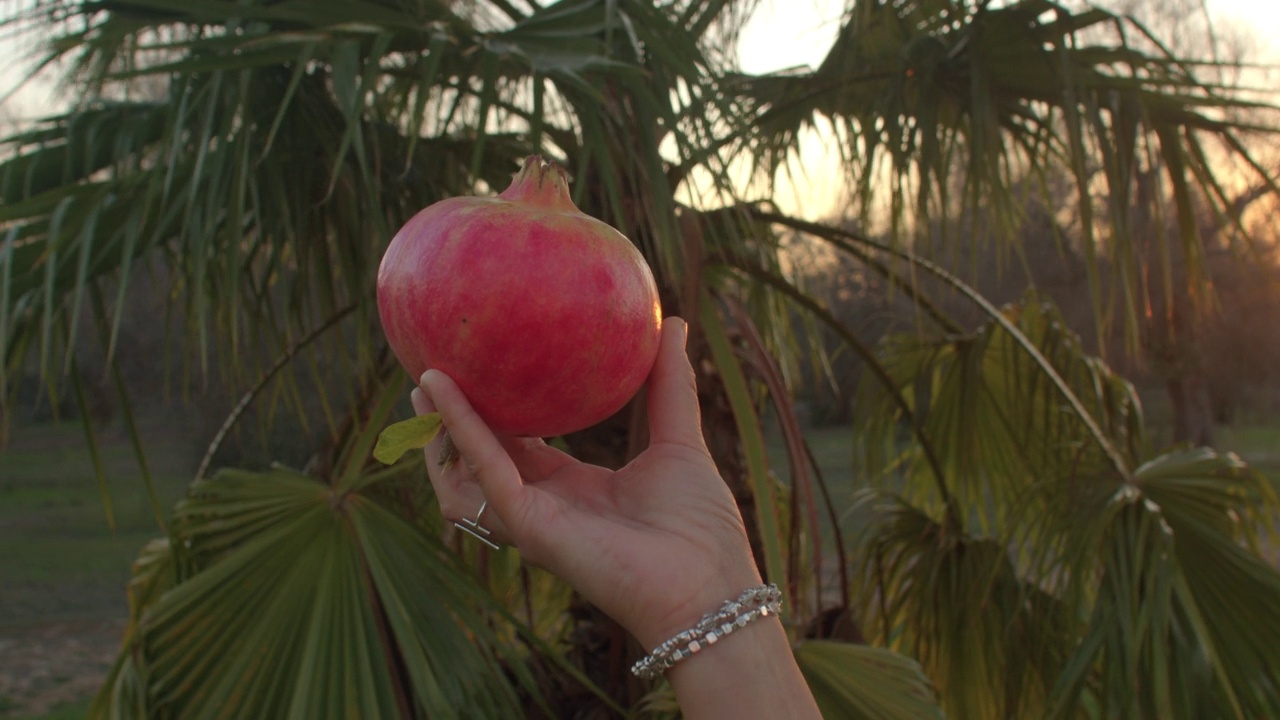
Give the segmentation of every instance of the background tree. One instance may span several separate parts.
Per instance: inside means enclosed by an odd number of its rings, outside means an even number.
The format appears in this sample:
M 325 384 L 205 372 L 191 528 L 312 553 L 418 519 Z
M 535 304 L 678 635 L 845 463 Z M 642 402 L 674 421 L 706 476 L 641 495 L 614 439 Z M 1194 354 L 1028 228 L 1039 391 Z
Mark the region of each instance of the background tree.
M 1189 269 L 1172 292 L 1201 293 L 1204 241 L 1192 219 L 1196 198 L 1220 211 L 1226 202 L 1206 143 L 1214 143 L 1276 191 L 1240 136 L 1256 125 L 1222 111 L 1257 106 L 1198 76 L 1196 66 L 1166 52 L 1128 44 L 1132 24 L 1102 10 L 1029 0 L 999 6 L 974 0 L 852 1 L 825 61 L 814 71 L 746 77 L 726 52 L 752 5 L 715 0 L 538 2 L 115 0 L 99 3 L 46 0 L 19 11 L 9 23 L 49 29 L 48 61 L 66 62 L 77 106 L 6 139 L 0 175 L 0 354 L 8 377 L 32 363 L 54 391 L 81 397 L 82 326 L 98 330 L 105 373 L 114 373 L 128 292 L 145 260 L 164 266 L 162 287 L 184 315 L 181 340 L 195 369 L 242 391 L 223 428 L 234 428 L 250 406 L 272 406 L 323 427 L 300 470 L 201 469 L 159 540 L 141 551 L 130 587 L 131 621 L 122 654 L 94 712 L 130 716 L 574 716 L 611 710 L 659 716 L 671 706 L 664 687 L 640 687 L 627 677 L 628 639 L 552 579 L 521 567 L 510 549 L 490 554 L 447 537 L 415 459 L 384 469 L 368 458 L 376 433 L 405 410 L 408 386 L 374 324 L 373 273 L 389 235 L 415 210 L 442 197 L 503 187 L 521 155 L 542 151 L 570 169 L 578 206 L 620 228 L 644 251 L 659 278 L 665 311 L 688 317 L 711 450 L 744 509 L 765 575 L 785 588 L 797 657 L 823 706 L 835 717 L 931 717 L 943 706 L 951 717 L 1259 717 L 1280 711 L 1271 654 L 1280 641 L 1280 576 L 1257 555 L 1278 506 L 1272 487 L 1236 460 L 1207 450 L 1162 452 L 1148 443 L 1132 388 L 1084 349 L 1038 297 L 998 309 L 922 250 L 947 248 L 966 225 L 978 251 L 1016 253 L 1024 193 L 1065 172 L 1082 221 L 1075 238 L 1098 312 L 1111 295 L 1135 327 L 1144 270 L 1127 214 L 1135 203 L 1169 197 L 1178 232 L 1152 240 Z M 867 480 L 857 498 L 828 497 L 803 445 L 792 396 L 822 327 L 865 363 L 856 436 Z M 918 312 L 912 331 L 876 344 L 799 285 L 780 254 L 780 235 L 804 233 Z M 768 187 L 816 124 L 832 127 L 861 225 L 837 227 L 779 213 L 730 170 L 746 165 Z M 564 441 L 581 456 L 617 464 L 638 444 L 632 412 Z M 761 416 L 779 416 L 788 453 L 783 483 L 766 458 Z M 852 501 L 870 518 L 856 538 L 825 535 Z M 1136 194 L 1138 173 L 1154 172 L 1165 193 Z M 957 298 L 976 310 L 977 324 L 946 309 Z M 858 228 L 882 219 L 876 237 Z

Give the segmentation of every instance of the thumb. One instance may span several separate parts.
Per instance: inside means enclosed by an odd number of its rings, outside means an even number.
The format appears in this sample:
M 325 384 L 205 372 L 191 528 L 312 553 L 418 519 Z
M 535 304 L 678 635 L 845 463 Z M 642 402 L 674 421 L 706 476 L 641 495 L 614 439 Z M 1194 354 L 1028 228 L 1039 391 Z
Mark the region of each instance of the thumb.
M 682 319 L 673 317 L 663 321 L 658 354 L 648 380 L 648 407 L 650 442 L 681 444 L 705 451 L 705 443 L 702 432 L 695 375 L 685 350 L 687 335 L 687 325 Z

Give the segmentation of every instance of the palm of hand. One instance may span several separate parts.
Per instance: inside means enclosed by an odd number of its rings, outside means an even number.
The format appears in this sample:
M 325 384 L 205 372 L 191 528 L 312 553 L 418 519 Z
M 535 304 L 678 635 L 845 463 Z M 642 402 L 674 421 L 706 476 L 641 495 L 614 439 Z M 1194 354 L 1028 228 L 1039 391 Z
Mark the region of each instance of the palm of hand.
M 553 449 L 528 445 L 511 456 L 525 480 L 524 503 L 509 521 L 508 529 L 525 558 L 565 579 L 593 603 L 647 643 L 673 627 L 681 629 L 724 596 L 716 580 L 739 589 L 758 581 L 754 567 L 742 567 L 747 538 L 734 500 L 705 451 L 674 443 L 653 445 L 631 463 L 616 472 L 561 456 L 552 461 Z

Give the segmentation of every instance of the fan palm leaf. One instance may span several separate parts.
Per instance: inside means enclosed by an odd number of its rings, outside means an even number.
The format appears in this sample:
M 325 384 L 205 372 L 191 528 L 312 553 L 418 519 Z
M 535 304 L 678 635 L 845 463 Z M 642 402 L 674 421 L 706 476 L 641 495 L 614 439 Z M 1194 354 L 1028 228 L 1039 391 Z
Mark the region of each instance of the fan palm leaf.
M 99 716 L 216 717 L 393 717 L 423 714 L 452 717 L 494 717 L 519 715 L 522 703 L 491 649 L 502 646 L 481 610 L 493 602 L 432 536 L 366 492 L 348 493 L 306 475 L 280 470 L 263 473 L 227 470 L 194 484 L 175 514 L 172 538 L 150 545 L 138 561 L 131 587 L 132 620 L 125 651 L 95 708 Z M 533 689 L 532 678 L 524 673 L 519 682 Z
M 1280 575 L 1258 555 L 1259 541 L 1270 534 L 1280 505 L 1270 484 L 1235 458 L 1204 449 L 1154 453 L 1142 438 L 1141 412 L 1132 388 L 1100 362 L 1087 356 L 1050 307 L 1032 298 L 1006 311 L 1018 329 L 1050 361 L 1135 470 L 1120 474 L 1005 326 L 993 322 L 971 335 L 934 340 L 914 334 L 889 339 L 880 356 L 893 385 L 868 380 L 865 406 L 866 434 L 890 452 L 870 456 L 869 467 L 886 480 L 862 500 L 877 507 L 877 519 L 862 538 L 855 605 L 885 643 L 918 658 L 940 689 L 948 712 L 959 717 L 1080 716 L 1089 707 L 1120 717 L 1258 717 L 1276 713 L 1280 697 L 1264 654 L 1280 640 L 1280 623 L 1273 609 Z M 939 458 L 963 514 L 957 518 L 942 512 L 934 484 L 916 478 L 933 472 L 915 441 L 905 443 L 895 429 L 902 398 L 920 419 L 920 434 L 947 449 Z

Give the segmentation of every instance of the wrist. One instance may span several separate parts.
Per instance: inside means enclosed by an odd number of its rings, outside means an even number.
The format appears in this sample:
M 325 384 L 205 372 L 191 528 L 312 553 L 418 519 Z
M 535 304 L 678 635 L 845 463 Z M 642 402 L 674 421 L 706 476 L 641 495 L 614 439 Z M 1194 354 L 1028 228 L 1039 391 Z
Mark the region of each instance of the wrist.
M 694 628 L 705 615 L 714 612 L 725 603 L 739 596 L 746 590 L 762 584 L 761 576 L 752 563 L 747 566 L 734 569 L 723 568 L 712 576 L 694 577 L 688 591 L 673 598 L 673 604 L 666 610 L 649 615 L 643 624 L 631 629 L 632 633 L 647 653 L 677 635 Z
M 757 621 L 716 643 L 713 649 L 701 652 L 672 666 L 666 674 L 686 720 L 696 720 L 753 717 L 781 720 L 820 720 L 821 716 L 806 682 L 797 665 L 783 623 L 771 616 L 766 620 Z
M 695 626 L 678 633 L 664 642 L 632 667 L 633 673 L 643 679 L 657 677 L 676 664 L 711 647 L 755 622 L 778 616 L 781 610 L 781 593 L 774 584 L 752 586 L 734 599 L 722 603 L 716 611 L 704 614 Z

